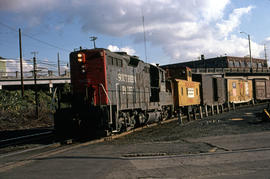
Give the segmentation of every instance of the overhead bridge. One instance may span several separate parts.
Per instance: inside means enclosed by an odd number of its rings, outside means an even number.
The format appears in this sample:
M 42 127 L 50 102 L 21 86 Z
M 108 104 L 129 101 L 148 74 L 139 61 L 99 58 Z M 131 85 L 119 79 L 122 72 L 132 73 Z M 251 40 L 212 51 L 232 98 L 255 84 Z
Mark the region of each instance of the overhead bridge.
M 57 76 L 50 74 L 46 75 L 37 74 L 37 76 L 36 81 L 38 86 L 45 86 L 51 90 L 55 85 L 62 85 L 68 83 L 70 83 L 70 77 L 69 73 L 63 75 Z M 18 90 L 20 88 L 21 84 L 21 77 L 18 75 L 12 75 L 10 73 L 8 77 L 8 75 L 3 76 L 0 76 L 0 89 L 7 89 L 12 88 L 12 87 L 16 89 L 18 86 Z M 30 87 L 34 85 L 35 84 L 33 75 L 29 75 L 29 73 L 24 75 L 26 76 L 23 78 L 23 82 L 24 86 L 28 86 Z

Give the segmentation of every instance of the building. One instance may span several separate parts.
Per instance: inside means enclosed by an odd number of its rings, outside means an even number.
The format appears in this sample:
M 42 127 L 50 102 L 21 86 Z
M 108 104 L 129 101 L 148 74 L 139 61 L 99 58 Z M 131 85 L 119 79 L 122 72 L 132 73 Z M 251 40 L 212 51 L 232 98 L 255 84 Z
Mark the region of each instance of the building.
M 186 66 L 194 69 L 195 68 L 251 68 L 250 58 L 248 57 L 243 57 L 223 56 L 214 58 L 204 59 L 204 56 L 202 55 L 200 60 L 185 62 L 175 64 L 171 64 L 167 66 L 176 66 L 174 67 L 181 66 Z M 252 68 L 258 69 L 263 68 L 268 68 L 267 60 L 263 59 L 256 58 L 252 58 Z
M 0 77 L 6 76 L 7 75 L 6 72 L 6 61 L 2 58 L 0 56 Z

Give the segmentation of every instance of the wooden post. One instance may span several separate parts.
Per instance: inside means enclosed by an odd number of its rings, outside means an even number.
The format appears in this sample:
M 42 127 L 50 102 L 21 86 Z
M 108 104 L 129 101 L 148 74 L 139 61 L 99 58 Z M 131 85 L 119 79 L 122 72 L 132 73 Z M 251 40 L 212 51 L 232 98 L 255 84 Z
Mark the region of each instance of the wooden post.
M 199 107 L 200 119 L 203 119 L 203 115 L 202 108 L 200 105 Z
M 205 110 L 205 116 L 208 117 L 208 110 L 207 105 L 204 106 Z
M 194 108 L 192 109 L 193 113 L 193 119 L 196 120 L 197 120 L 196 112 L 196 108 Z
M 225 112 L 224 111 L 224 107 L 222 103 L 221 108 L 221 113 Z
M 21 96 L 24 96 L 24 83 L 23 70 L 23 66 L 22 53 L 22 49 L 21 34 L 21 30 L 19 27 L 19 44 L 20 58 L 20 65 L 21 79 Z
M 58 51 L 57 56 L 58 70 L 58 76 L 62 75 L 61 74 L 60 69 L 60 61 L 59 52 Z
M 36 66 L 36 58 L 34 55 L 33 60 L 33 67 L 34 79 L 35 93 L 35 100 L 36 106 L 35 104 L 36 108 L 35 112 L 36 110 L 36 119 L 40 118 L 39 117 L 38 110 L 38 102 L 39 104 L 38 99 L 37 85 L 37 81 Z
M 190 121 L 191 120 L 190 117 L 190 113 L 191 112 L 187 111 L 187 120 Z
M 178 121 L 179 125 L 183 124 L 182 116 L 181 113 L 181 109 L 179 109 L 178 111 L 177 109 L 178 117 Z

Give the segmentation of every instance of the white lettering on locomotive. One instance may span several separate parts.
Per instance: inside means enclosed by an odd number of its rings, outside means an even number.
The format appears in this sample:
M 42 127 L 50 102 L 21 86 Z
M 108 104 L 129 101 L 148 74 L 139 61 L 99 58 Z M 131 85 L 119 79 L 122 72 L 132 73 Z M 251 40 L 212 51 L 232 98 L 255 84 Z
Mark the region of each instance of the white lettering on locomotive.
M 129 95 L 132 95 L 134 91 L 134 87 L 132 86 L 122 86 L 122 94 L 127 95 L 125 94 Z
M 121 73 L 118 73 L 118 81 L 123 82 L 132 83 L 136 83 L 136 78 L 132 75 L 125 74 Z

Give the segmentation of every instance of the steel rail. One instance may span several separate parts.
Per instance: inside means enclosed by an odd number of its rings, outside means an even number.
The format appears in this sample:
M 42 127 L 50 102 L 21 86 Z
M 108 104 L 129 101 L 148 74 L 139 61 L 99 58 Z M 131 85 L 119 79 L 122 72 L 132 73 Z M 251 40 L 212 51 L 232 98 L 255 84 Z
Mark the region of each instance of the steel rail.
M 21 140 L 28 139 L 36 137 L 40 136 L 39 137 L 43 136 L 54 133 L 51 131 L 46 131 L 48 132 L 37 133 L 23 136 L 12 138 L 1 140 L 0 141 L 0 147 L 5 147 L 13 144 L 14 143 L 22 143 L 25 141 L 19 141 Z

